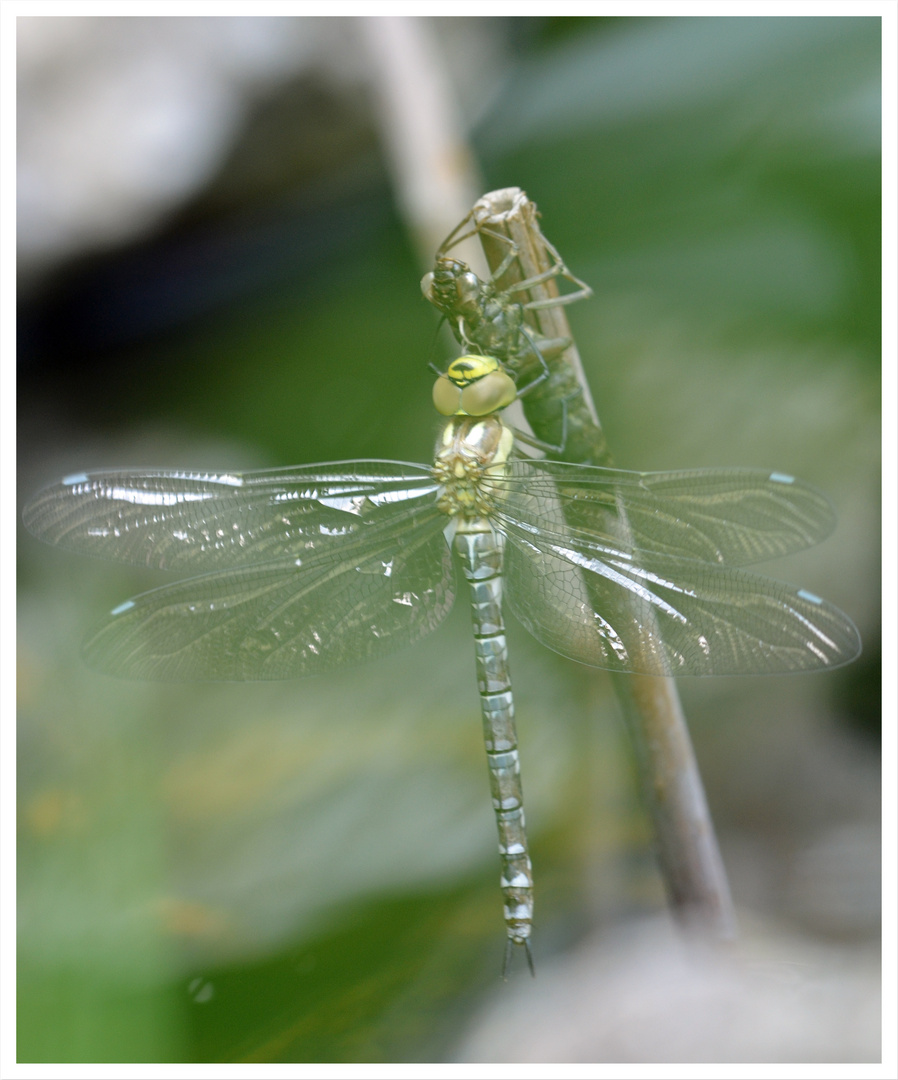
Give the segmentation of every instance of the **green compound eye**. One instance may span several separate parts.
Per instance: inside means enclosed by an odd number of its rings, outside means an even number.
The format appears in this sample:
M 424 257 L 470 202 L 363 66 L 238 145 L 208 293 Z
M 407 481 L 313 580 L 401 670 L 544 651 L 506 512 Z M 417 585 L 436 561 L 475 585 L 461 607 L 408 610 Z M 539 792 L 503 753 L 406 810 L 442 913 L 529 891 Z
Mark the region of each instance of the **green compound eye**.
M 504 408 L 515 400 L 517 392 L 514 381 L 504 371 L 496 370 L 461 390 L 461 406 L 464 413 L 473 416 L 484 416 Z
M 484 416 L 502 409 L 514 401 L 517 393 L 513 379 L 503 371 L 495 358 L 487 356 L 467 355 L 458 358 L 450 365 L 446 374 L 439 377 L 434 385 L 433 398 L 435 406 L 440 413 L 447 416 L 458 415 Z
M 433 401 L 438 412 L 444 416 L 454 416 L 461 410 L 461 389 L 445 375 L 440 375 L 433 386 Z

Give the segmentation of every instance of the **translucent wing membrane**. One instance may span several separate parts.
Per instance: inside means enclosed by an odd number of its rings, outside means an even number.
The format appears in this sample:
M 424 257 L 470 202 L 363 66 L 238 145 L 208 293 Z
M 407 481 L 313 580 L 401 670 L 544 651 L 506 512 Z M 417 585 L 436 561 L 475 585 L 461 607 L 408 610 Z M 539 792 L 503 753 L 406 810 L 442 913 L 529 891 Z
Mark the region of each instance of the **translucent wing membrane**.
M 165 470 L 100 472 L 71 476 L 39 492 L 23 509 L 24 525 L 40 539 L 77 552 L 160 569 L 206 571 L 307 554 L 343 542 L 383 521 L 395 529 L 397 516 L 418 513 L 422 505 L 432 505 L 436 485 L 427 467 L 386 461 L 357 461 L 231 474 L 207 474 Z
M 745 469 L 708 469 L 674 472 L 640 473 L 547 461 L 513 461 L 496 484 L 501 494 L 497 515 L 500 520 L 508 519 L 521 527 L 537 523 L 540 536 L 557 540 L 571 536 L 636 552 L 655 552 L 726 565 L 745 565 L 802 550 L 823 540 L 835 526 L 835 515 L 827 499 L 814 488 L 783 474 Z
M 221 679 L 248 680 L 277 679 L 309 675 L 384 656 L 418 640 L 436 628 L 450 611 L 454 597 L 452 562 L 443 534 L 444 516 L 434 508 L 416 518 L 400 519 L 402 534 L 344 536 L 340 548 L 311 553 L 307 558 L 275 561 L 213 573 L 147 592 L 122 605 L 97 627 L 85 643 L 84 654 L 89 665 L 110 674 L 136 678 L 170 680 Z
M 809 593 L 731 567 L 809 547 L 830 533 L 835 519 L 828 501 L 817 491 L 787 476 L 746 470 L 703 470 L 674 473 L 641 474 L 547 462 L 513 462 L 497 483 L 496 522 L 509 539 L 505 560 L 509 606 L 526 628 L 546 646 L 581 663 L 620 671 L 678 675 L 746 674 L 812 670 L 845 664 L 859 655 L 860 643 L 856 628 L 842 612 Z
M 581 663 L 614 670 L 659 675 L 723 675 L 806 671 L 845 664 L 859 655 L 860 643 L 856 628 L 842 612 L 810 593 L 743 571 L 655 553 L 640 553 L 639 563 L 624 553 L 597 555 L 587 543 L 572 539 L 557 543 L 511 528 L 505 556 L 509 606 L 521 623 L 546 646 Z
M 446 518 L 435 506 L 436 485 L 427 467 L 382 461 L 358 461 L 238 474 L 205 474 L 174 471 L 120 471 L 74 475 L 38 493 L 22 512 L 26 526 L 42 540 L 88 554 L 169 570 L 220 571 L 148 592 L 121 606 L 94 631 L 84 646 L 89 664 L 110 674 L 149 679 L 268 679 L 310 674 L 384 655 L 413 642 L 436 627 L 452 606 L 453 590 L 450 559 L 442 533 Z
M 437 505 L 438 486 L 427 466 L 379 461 L 360 461 L 221 476 L 171 471 L 122 471 L 73 476 L 39 493 L 24 509 L 25 525 L 44 541 L 92 555 L 169 570 L 217 571 L 147 593 L 121 606 L 91 636 L 84 650 L 89 663 L 105 672 L 134 677 L 166 679 L 265 679 L 307 675 L 384 655 L 420 638 L 441 623 L 453 600 L 450 557 L 442 532 L 448 518 Z M 749 470 L 703 470 L 652 474 L 530 460 L 509 462 L 488 479 L 494 526 L 508 536 L 506 575 L 509 605 L 524 625 L 547 647 L 588 665 L 653 674 L 732 674 L 810 670 L 849 662 L 861 649 L 856 629 L 844 614 L 811 594 L 732 568 L 793 552 L 825 538 L 835 519 L 826 497 L 788 476 Z

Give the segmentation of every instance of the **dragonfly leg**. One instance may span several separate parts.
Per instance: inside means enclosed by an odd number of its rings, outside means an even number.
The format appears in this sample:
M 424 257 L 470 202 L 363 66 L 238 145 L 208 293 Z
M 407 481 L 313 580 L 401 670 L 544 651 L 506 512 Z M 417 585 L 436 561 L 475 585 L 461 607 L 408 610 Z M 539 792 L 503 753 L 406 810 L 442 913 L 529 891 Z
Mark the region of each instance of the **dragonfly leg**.
M 570 338 L 537 338 L 525 327 L 521 326 L 516 333 L 529 345 L 530 353 L 526 353 L 522 348 L 509 349 L 498 356 L 503 365 L 516 380 L 524 371 L 525 367 L 533 367 L 534 356 L 539 369 L 536 374 L 517 389 L 517 397 L 523 397 L 551 376 L 551 372 L 546 357 L 555 358 L 571 345 Z
M 591 297 L 593 292 L 591 287 L 571 273 L 557 250 L 536 226 L 537 234 L 554 261 L 547 269 L 509 285 L 499 293 L 509 301 L 514 293 L 527 292 L 536 286 L 560 277 L 576 287 L 575 291 L 553 297 L 525 302 L 522 306 L 527 310 L 535 310 L 560 306 Z M 501 262 L 491 274 L 491 281 L 495 283 L 500 281 L 520 252 L 518 245 L 512 238 L 481 225 L 478 232 L 488 235 L 509 245 L 509 250 Z
M 509 250 L 495 270 L 491 274 L 491 281 L 496 282 L 505 274 L 519 254 L 519 247 L 513 239 L 503 233 L 478 224 L 474 232 L 479 237 L 486 235 L 508 246 Z
M 567 444 L 568 426 L 568 402 L 578 395 L 582 393 L 582 388 L 578 387 L 561 399 L 561 421 L 562 429 L 560 443 L 554 444 L 540 439 L 530 433 L 517 428 L 514 429 L 515 438 L 534 448 L 547 453 L 562 454 Z
M 518 287 L 537 284 L 543 279 L 554 276 L 560 276 L 577 287 L 576 291 L 548 299 L 531 301 L 522 305 L 528 310 L 535 310 L 557 306 L 561 306 L 591 297 L 593 293 L 591 287 L 570 272 L 557 250 L 548 240 L 542 232 L 538 230 L 539 237 L 549 253 L 555 261 L 554 266 L 549 271 L 531 278 L 527 282 L 523 282 Z

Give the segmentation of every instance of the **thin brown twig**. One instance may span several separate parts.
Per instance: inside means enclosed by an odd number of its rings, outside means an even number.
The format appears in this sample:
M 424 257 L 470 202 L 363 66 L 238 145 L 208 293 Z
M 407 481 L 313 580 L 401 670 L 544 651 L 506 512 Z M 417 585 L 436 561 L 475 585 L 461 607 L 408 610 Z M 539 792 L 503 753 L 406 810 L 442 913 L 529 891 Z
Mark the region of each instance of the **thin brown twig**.
M 630 734 L 643 796 L 654 823 L 658 859 L 673 910 L 682 922 L 721 939 L 735 934 L 735 918 L 730 891 L 675 682 L 671 678 L 610 673 Z M 563 427 L 566 435 L 562 452 L 552 455 L 574 463 L 607 466 L 612 461 L 562 304 L 527 308 L 526 321 L 539 338 L 569 340 L 567 347 L 546 361 L 550 375 L 522 399 L 525 415 L 536 436 L 547 443 L 557 439 Z M 500 290 L 543 274 L 560 260 L 539 227 L 536 207 L 519 188 L 491 191 L 476 202 L 471 213 L 492 272 L 507 261 L 510 240 L 517 254 L 496 285 Z M 547 301 L 559 295 L 557 274 L 513 294 L 516 303 Z

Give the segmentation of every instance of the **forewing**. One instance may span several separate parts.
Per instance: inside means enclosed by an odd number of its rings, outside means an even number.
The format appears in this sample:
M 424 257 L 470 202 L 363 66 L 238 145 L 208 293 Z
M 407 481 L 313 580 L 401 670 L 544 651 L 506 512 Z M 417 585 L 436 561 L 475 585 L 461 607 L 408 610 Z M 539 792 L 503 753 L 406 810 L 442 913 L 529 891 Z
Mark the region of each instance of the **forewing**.
M 629 552 L 601 551 L 572 537 L 554 542 L 510 527 L 506 551 L 507 599 L 512 612 L 537 639 L 553 650 L 582 663 L 618 671 L 663 675 L 722 675 L 806 671 L 837 666 L 856 658 L 861 644 L 855 627 L 841 611 L 810 593 L 743 571 L 658 553 L 642 553 L 638 564 Z
M 131 678 L 170 680 L 221 679 L 244 680 L 276 679 L 310 675 L 384 656 L 412 643 L 436 628 L 450 610 L 454 596 L 451 557 L 442 532 L 445 517 L 434 507 L 399 534 L 382 538 L 365 535 L 299 560 L 282 560 L 209 574 L 147 592 L 120 606 L 89 636 L 83 649 L 86 661 L 101 672 Z
M 499 518 L 506 517 L 522 528 L 537 526 L 541 536 L 559 541 L 571 536 L 622 551 L 657 553 L 721 565 L 745 565 L 787 554 L 814 545 L 831 533 L 836 517 L 826 497 L 812 487 L 784 474 L 744 469 L 706 469 L 675 472 L 639 473 L 546 461 L 509 462 L 505 476 L 497 479 Z
M 357 461 L 231 474 L 212 474 L 165 470 L 125 470 L 73 475 L 39 492 L 23 508 L 24 525 L 41 540 L 81 553 L 159 569 L 207 571 L 266 562 L 287 557 L 301 558 L 342 543 L 374 528 L 392 530 L 400 521 L 412 519 L 433 502 L 436 485 L 427 468 L 413 464 L 381 461 Z

